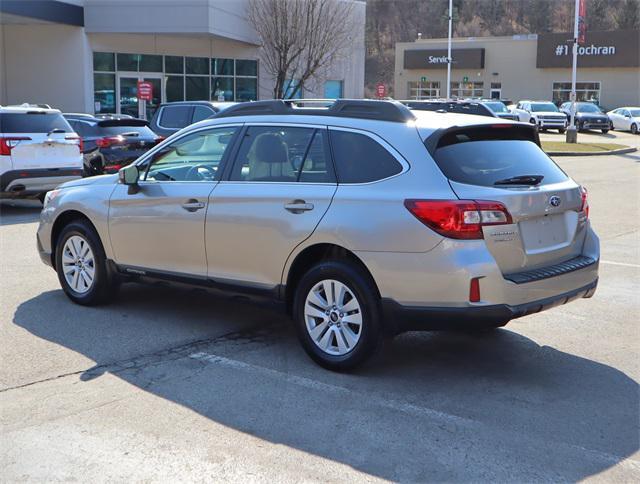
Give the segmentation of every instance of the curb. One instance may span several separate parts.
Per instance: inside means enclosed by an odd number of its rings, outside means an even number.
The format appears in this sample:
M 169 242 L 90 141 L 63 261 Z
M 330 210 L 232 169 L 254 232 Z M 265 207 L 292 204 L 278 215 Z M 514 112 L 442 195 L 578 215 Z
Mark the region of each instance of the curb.
M 567 152 L 563 151 L 561 152 L 557 152 L 549 151 L 544 153 L 550 156 L 595 156 L 614 155 L 625 154 L 635 152 L 639 150 L 633 146 L 628 148 L 620 149 L 616 150 L 593 152 Z

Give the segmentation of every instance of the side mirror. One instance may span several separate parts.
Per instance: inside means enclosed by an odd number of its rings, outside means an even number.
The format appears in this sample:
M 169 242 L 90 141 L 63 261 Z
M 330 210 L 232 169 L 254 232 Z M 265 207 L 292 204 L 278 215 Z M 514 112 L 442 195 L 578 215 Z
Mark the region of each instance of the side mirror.
M 133 164 L 127 166 L 120 169 L 118 173 L 119 177 L 119 183 L 129 186 L 128 194 L 134 194 L 138 192 L 139 188 L 138 182 L 139 178 L 139 171 L 137 166 Z

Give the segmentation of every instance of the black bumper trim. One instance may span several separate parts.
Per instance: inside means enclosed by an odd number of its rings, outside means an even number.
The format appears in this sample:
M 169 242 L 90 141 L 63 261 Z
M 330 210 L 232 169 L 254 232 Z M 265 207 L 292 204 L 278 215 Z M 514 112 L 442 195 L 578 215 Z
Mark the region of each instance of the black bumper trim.
M 0 175 L 0 192 L 4 192 L 7 187 L 15 180 L 27 180 L 33 178 L 62 177 L 82 176 L 83 172 L 82 168 L 55 168 L 45 169 L 39 168 L 37 169 L 11 170 Z
M 561 275 L 586 268 L 597 263 L 596 259 L 585 256 L 579 256 L 564 262 L 541 268 L 508 275 L 503 275 L 504 279 L 508 280 L 517 284 L 523 284 Z
M 595 291 L 598 283 L 598 278 L 592 283 L 574 290 L 544 299 L 513 306 L 504 304 L 485 306 L 453 307 L 438 307 L 404 306 L 392 299 L 382 298 L 382 307 L 386 329 L 391 332 L 398 333 L 406 331 L 429 330 L 447 330 L 477 328 L 487 328 L 505 326 L 510 320 L 536 313 L 584 297 L 591 297 Z

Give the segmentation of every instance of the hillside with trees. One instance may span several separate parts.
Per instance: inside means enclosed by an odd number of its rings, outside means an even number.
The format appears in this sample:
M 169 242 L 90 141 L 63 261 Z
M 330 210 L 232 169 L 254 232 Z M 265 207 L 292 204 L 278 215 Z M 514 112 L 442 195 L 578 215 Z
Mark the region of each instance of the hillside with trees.
M 373 96 L 376 83 L 382 82 L 393 87 L 394 49 L 396 43 L 415 40 L 420 32 L 423 38 L 442 38 L 447 36 L 447 16 L 448 0 L 367 0 L 366 62 L 365 73 L 367 95 Z M 574 0 L 453 0 L 454 37 L 501 36 L 519 34 L 553 32 L 568 32 L 573 30 L 573 20 Z M 640 0 L 587 0 L 587 30 L 606 30 L 640 28 Z

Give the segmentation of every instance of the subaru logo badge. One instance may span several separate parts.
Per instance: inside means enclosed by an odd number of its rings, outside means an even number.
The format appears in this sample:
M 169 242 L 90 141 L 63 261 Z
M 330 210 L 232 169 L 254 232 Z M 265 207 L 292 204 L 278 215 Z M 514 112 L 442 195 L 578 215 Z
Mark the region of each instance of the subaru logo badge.
M 560 197 L 556 196 L 552 196 L 549 200 L 549 204 L 554 207 L 558 207 L 561 203 L 561 201 Z

